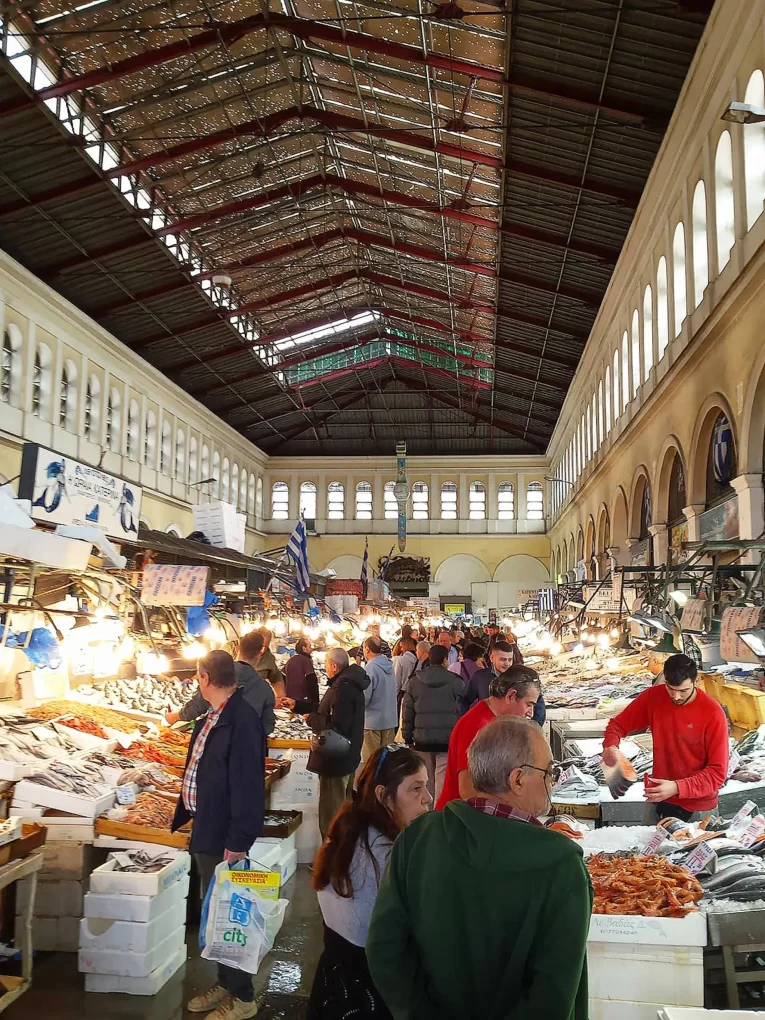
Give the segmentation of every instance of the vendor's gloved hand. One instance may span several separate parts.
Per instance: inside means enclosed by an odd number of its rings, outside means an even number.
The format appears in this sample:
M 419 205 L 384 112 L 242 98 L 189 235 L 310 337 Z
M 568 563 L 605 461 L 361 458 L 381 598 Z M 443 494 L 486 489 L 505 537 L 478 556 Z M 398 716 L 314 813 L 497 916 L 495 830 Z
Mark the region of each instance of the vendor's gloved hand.
M 619 759 L 619 754 L 617 746 L 609 746 L 603 749 L 603 763 L 607 766 L 612 767 L 616 766 Z

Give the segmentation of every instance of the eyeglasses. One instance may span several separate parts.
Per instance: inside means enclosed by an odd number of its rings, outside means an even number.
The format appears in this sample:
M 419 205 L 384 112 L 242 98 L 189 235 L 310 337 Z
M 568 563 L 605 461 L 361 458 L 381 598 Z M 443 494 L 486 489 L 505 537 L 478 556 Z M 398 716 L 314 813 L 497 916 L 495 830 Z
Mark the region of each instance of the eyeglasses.
M 385 747 L 379 759 L 375 770 L 374 777 L 377 778 L 383 764 L 389 753 L 398 751 L 403 749 L 403 745 L 392 743 Z
M 553 786 L 557 785 L 563 772 L 563 766 L 557 763 L 553 762 L 545 769 L 528 764 L 520 766 L 522 768 L 528 768 L 533 770 L 542 772 L 545 776 L 550 778 L 551 783 Z

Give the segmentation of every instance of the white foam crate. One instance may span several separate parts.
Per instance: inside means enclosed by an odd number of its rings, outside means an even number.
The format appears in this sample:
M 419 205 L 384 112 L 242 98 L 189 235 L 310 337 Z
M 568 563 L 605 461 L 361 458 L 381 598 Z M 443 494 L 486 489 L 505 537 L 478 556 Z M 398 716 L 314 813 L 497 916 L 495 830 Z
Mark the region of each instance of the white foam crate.
M 659 1011 L 659 1020 L 749 1020 L 753 1017 L 762 1016 L 761 1011 L 736 1010 L 707 1010 L 700 1008 L 668 1007 Z
M 594 999 L 636 1003 L 648 1001 L 665 1005 L 702 1006 L 704 1002 L 703 948 L 699 946 L 675 947 L 596 943 L 588 942 L 587 951 L 590 996 Z
M 151 850 L 158 854 L 170 854 L 174 859 L 157 873 L 140 874 L 129 872 L 115 871 L 116 863 L 112 858 L 91 873 L 90 891 L 97 893 L 118 893 L 139 896 L 154 896 L 168 888 L 189 873 L 191 863 L 189 854 L 185 851 L 172 850 L 151 844 Z
M 106 974 L 85 974 L 85 991 L 95 993 L 119 993 L 143 996 L 154 996 L 175 974 L 185 963 L 187 956 L 187 948 L 184 943 L 165 963 L 160 965 L 146 977 L 135 977 Z
M 681 918 L 645 917 L 644 916 L 592 914 L 588 942 L 593 943 L 621 943 L 670 947 L 695 946 L 707 946 L 707 927 L 706 916 L 699 912 L 693 912 Z
M 155 896 L 141 896 L 115 893 L 115 894 L 89 892 L 84 898 L 84 910 L 85 918 L 94 918 L 131 921 L 147 923 L 177 904 L 187 900 L 191 875 L 187 874 Z
M 264 871 L 276 870 L 280 863 L 282 857 L 280 848 L 276 845 L 272 844 L 259 844 L 255 843 L 250 849 L 248 856 L 253 866 L 253 870 Z
M 113 788 L 93 786 L 95 796 L 89 797 L 78 794 L 56 790 L 46 786 L 38 785 L 26 780 L 21 780 L 13 793 L 20 801 L 54 809 L 85 818 L 94 819 L 115 805 L 115 793 Z
M 280 848 L 281 858 L 285 859 L 290 853 L 296 849 L 296 831 L 292 835 L 286 838 L 268 837 L 259 837 L 253 845 L 250 851 L 251 855 L 257 853 L 257 849 L 261 844 L 268 845 L 275 845 Z
M 145 953 L 127 953 L 123 950 L 100 950 L 80 949 L 78 956 L 78 968 L 80 972 L 88 974 L 108 974 L 124 977 L 145 978 L 162 965 L 163 961 L 172 959 L 185 944 L 185 924 L 163 941 Z
M 177 930 L 185 925 L 186 915 L 186 902 L 182 901 L 171 906 L 158 916 L 147 922 L 83 917 L 80 923 L 80 948 L 83 952 L 96 953 L 104 950 L 146 954 L 150 952 L 173 935 Z
M 283 859 L 278 869 L 281 875 L 280 884 L 282 887 L 289 881 L 294 874 L 297 868 L 297 850 L 295 849 Z

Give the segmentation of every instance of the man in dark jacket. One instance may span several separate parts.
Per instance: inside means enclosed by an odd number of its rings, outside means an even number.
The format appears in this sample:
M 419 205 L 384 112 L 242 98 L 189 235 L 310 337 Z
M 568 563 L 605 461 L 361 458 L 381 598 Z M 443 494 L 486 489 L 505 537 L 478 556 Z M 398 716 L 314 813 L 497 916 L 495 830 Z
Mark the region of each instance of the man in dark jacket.
M 236 681 L 237 687 L 242 688 L 245 700 L 254 708 L 261 720 L 265 737 L 270 735 L 275 726 L 275 695 L 272 687 L 256 670 L 255 665 L 260 657 L 264 646 L 264 639 L 261 633 L 253 631 L 243 636 L 239 643 L 238 659 L 235 664 Z M 169 726 L 178 721 L 192 721 L 205 713 L 209 707 L 199 688 L 192 699 L 177 712 L 168 712 L 165 717 Z
M 209 707 L 207 713 L 197 721 L 191 740 L 180 796 L 172 826 L 173 831 L 194 819 L 190 848 L 200 873 L 203 899 L 219 863 L 225 861 L 230 864 L 243 859 L 262 830 L 264 812 L 265 740 L 260 718 L 237 685 L 233 659 L 226 651 L 214 650 L 199 661 L 198 672 L 200 690 Z M 210 1014 L 208 1020 L 247 1020 L 257 1013 L 251 976 L 238 969 L 219 965 L 217 985 L 191 1000 L 187 1007 L 190 1012 Z
M 326 652 L 325 667 L 330 683 L 317 712 L 306 715 L 305 720 L 316 735 L 331 729 L 347 738 L 350 743 L 347 751 L 336 755 L 324 754 L 320 748 L 311 751 L 306 768 L 319 775 L 319 823 L 321 835 L 325 839 L 331 821 L 344 801 L 352 798 L 354 774 L 360 762 L 364 732 L 365 706 L 364 692 L 371 682 L 365 670 L 349 660 L 348 652 L 340 648 L 331 648 Z
M 475 704 L 488 698 L 489 688 L 493 678 L 501 675 L 513 666 L 523 665 L 522 655 L 517 662 L 519 654 L 516 645 L 498 639 L 490 646 L 489 659 L 490 664 L 489 668 L 476 671 L 466 687 L 461 699 L 461 711 L 463 715 Z M 546 709 L 541 692 L 534 708 L 533 720 L 542 726 L 546 719 Z
M 440 644 L 432 647 L 429 653 L 429 666 L 413 675 L 404 691 L 402 706 L 402 733 L 406 744 L 413 744 L 425 763 L 428 775 L 428 788 L 434 803 L 441 794 L 445 774 L 450 736 L 459 715 L 459 699 L 462 695 L 463 685 L 461 678 L 446 668 L 448 650 Z

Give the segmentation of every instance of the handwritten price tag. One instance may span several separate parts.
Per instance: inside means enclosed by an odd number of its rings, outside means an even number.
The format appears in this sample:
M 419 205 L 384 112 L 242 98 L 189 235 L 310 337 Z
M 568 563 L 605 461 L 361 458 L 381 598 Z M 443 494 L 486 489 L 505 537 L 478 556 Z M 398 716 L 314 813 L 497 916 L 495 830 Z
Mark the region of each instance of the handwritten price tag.
M 751 821 L 743 831 L 735 837 L 737 842 L 746 848 L 750 847 L 755 841 L 765 830 L 765 816 L 757 816 Z
M 741 755 L 735 750 L 730 753 L 729 765 L 727 773 L 727 778 L 729 779 L 737 769 L 741 761 Z
M 732 819 L 729 828 L 729 832 L 745 826 L 747 820 L 758 807 L 752 800 L 748 800 L 739 810 Z
M 643 853 L 647 855 L 651 855 L 656 853 L 666 840 L 667 836 L 666 832 L 662 829 L 658 829 L 650 836 L 643 849 Z
M 717 858 L 716 854 L 709 844 L 709 843 L 705 842 L 696 846 L 686 861 L 685 866 L 691 873 L 695 875 L 704 869 L 708 863 Z
M 116 789 L 117 802 L 121 805 L 128 805 L 136 803 L 136 796 L 132 786 L 126 785 L 124 786 L 118 786 Z

